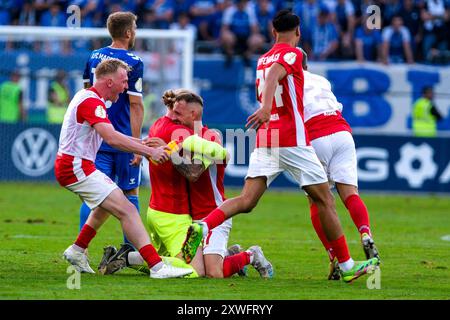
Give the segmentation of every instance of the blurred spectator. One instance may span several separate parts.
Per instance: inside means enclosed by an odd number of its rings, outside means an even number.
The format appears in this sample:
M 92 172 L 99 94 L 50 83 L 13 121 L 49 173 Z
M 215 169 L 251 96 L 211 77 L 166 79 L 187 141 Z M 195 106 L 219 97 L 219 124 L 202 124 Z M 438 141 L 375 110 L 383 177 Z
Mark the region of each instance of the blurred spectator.
M 37 24 L 36 11 L 33 5 L 32 1 L 26 0 L 23 4 L 23 6 L 20 12 L 17 23 L 20 25 L 25 26 L 33 26 Z
M 302 46 L 308 51 L 307 53 L 311 56 L 310 48 L 312 47 L 312 31 L 315 27 L 317 23 L 317 19 L 320 9 L 320 3 L 316 0 L 308 0 L 304 1 L 300 1 L 295 4 L 293 8 L 293 12 L 300 17 L 301 41 Z
M 407 27 L 411 35 L 412 39 L 411 43 L 412 49 L 416 59 L 420 56 L 418 48 L 422 40 L 423 35 L 422 34 L 420 10 L 418 6 L 415 4 L 414 0 L 403 0 L 403 6 L 398 14 L 402 17 L 405 27 Z
M 146 9 L 153 10 L 155 14 L 155 19 L 156 27 L 160 29 L 168 29 L 170 24 L 173 21 L 174 7 L 172 0 L 147 0 L 146 5 L 145 4 Z
M 382 43 L 380 30 L 374 29 L 369 29 L 366 22 L 368 17 L 364 15 L 362 25 L 357 28 L 355 32 L 355 53 L 357 61 L 361 62 L 368 61 L 377 61 L 381 56 L 381 43 Z
M 406 61 L 408 63 L 414 63 L 411 45 L 411 36 L 409 31 L 403 24 L 403 20 L 401 16 L 396 15 L 392 19 L 391 25 L 383 29 L 382 34 L 382 55 L 383 63 L 387 64 L 390 63 L 402 63 Z
M 214 40 L 212 33 L 209 26 L 213 24 L 215 16 L 216 10 L 217 0 L 192 0 L 189 13 L 192 17 L 192 23 L 197 27 L 198 31 L 198 36 L 199 40 L 204 40 L 209 41 Z
M 192 1 L 193 0 L 173 0 L 174 10 L 174 19 L 175 21 L 178 20 L 178 15 L 181 13 L 187 13 L 189 12 Z
M 14 4 L 12 0 L 5 0 L 0 2 L 0 25 L 10 25 L 11 23 L 11 11 L 13 7 Z
M 318 16 L 317 24 L 313 27 L 312 32 L 312 47 L 310 51 L 311 53 L 307 52 L 309 57 L 313 60 L 319 60 L 321 61 L 336 58 L 336 55 L 338 47 L 338 33 L 336 27 L 332 22 L 330 18 L 330 12 L 328 8 L 324 6 L 321 6 Z
M 157 28 L 157 25 L 155 11 L 152 9 L 145 9 L 142 14 L 142 19 L 138 19 L 137 24 L 138 22 L 138 27 L 144 29 L 153 29 Z
M 62 12 L 61 4 L 54 2 L 50 4 L 49 9 L 42 14 L 40 22 L 42 26 L 53 27 L 66 27 L 66 17 L 65 12 Z M 45 41 L 44 44 L 46 53 L 51 54 L 67 54 L 71 52 L 71 44 L 70 40 L 62 40 L 60 41 Z
M 50 83 L 49 96 L 49 101 L 47 109 L 47 122 L 53 124 L 60 124 L 63 122 L 65 113 L 67 109 L 70 100 L 69 91 L 67 83 L 67 76 L 64 70 L 58 70 L 58 71 L 55 77 L 55 80 Z
M 149 83 L 146 81 L 144 81 L 143 86 L 143 95 L 144 113 L 143 126 L 150 127 L 158 118 L 164 114 L 163 109 L 158 111 L 157 101 L 157 97 L 155 93 L 151 92 Z
M 412 124 L 413 132 L 414 136 L 419 137 L 435 137 L 437 134 L 437 122 L 442 120 L 442 116 L 434 105 L 433 100 L 434 93 L 432 87 L 424 87 L 422 91 L 422 97 L 417 100 L 413 105 L 412 120 Z
M 61 7 L 58 3 L 54 2 L 55 3 L 52 3 L 49 9 L 42 14 L 41 21 L 41 25 L 44 26 L 61 27 L 66 26 L 66 18 L 65 13 L 62 12 Z
M 450 31 L 448 30 L 450 15 L 449 9 L 444 0 L 425 0 L 424 6 L 421 12 L 421 17 L 424 23 L 423 54 L 424 58 L 430 61 L 439 53 L 439 50 L 448 50 L 448 39 Z
M 243 56 L 245 66 L 250 66 L 250 58 L 253 53 L 261 49 L 264 43 L 264 38 L 259 32 L 258 23 L 256 19 L 256 15 L 254 11 L 251 7 L 247 6 L 249 0 L 235 0 L 235 5 L 225 10 L 224 14 L 221 34 L 221 38 L 226 57 L 226 65 L 230 67 L 232 60 L 233 53 L 242 54 Z
M 269 0 L 258 0 L 255 7 L 257 19 L 259 26 L 261 35 L 263 36 L 266 43 L 271 43 L 273 39 L 272 30 L 272 20 L 275 14 L 275 11 L 273 6 Z
M 355 29 L 355 12 L 353 4 L 350 0 L 337 0 L 335 11 L 335 21 L 338 27 L 339 31 L 340 56 L 343 58 L 349 58 L 354 55 L 353 48 L 353 37 Z
M 233 0 L 218 0 L 216 6 L 216 10 L 212 18 L 212 24 L 210 21 L 209 26 L 209 31 L 212 36 L 214 40 L 220 39 L 221 29 L 222 29 L 223 15 L 226 9 L 232 6 L 233 4 Z
M 386 26 L 390 25 L 394 16 L 398 15 L 399 12 L 401 8 L 401 4 L 400 0 L 381 0 L 383 1 L 378 1 L 377 5 L 381 6 L 380 7 L 383 19 L 383 25 Z
M 23 122 L 26 120 L 26 116 L 25 111 L 23 107 L 22 100 L 22 90 L 19 84 L 20 79 L 20 75 L 17 71 L 13 71 L 10 76 L 10 80 L 4 81 L 0 86 L 0 122 L 5 123 L 14 123 Z
M 175 30 L 187 30 L 191 32 L 194 40 L 195 40 L 197 35 L 197 31 L 196 26 L 190 23 L 190 18 L 187 12 L 182 12 L 177 15 L 179 16 L 178 17 L 177 22 L 175 22 L 170 25 L 170 29 Z M 177 42 L 175 46 L 176 46 L 176 52 L 182 52 L 183 50 L 183 42 Z

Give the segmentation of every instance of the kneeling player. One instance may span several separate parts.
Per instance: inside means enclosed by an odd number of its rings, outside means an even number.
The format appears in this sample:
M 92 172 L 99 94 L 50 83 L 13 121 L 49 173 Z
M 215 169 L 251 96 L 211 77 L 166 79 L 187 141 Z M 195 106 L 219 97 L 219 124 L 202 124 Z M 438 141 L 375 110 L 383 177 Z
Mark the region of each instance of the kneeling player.
M 222 278 L 228 277 L 237 272 L 243 273 L 243 267 L 248 264 L 252 264 L 263 278 L 271 275 L 271 265 L 265 258 L 260 247 L 254 246 L 241 253 L 238 246 L 234 246 L 227 251 L 228 236 L 231 229 L 231 221 L 223 223 L 206 238 L 204 250 L 199 250 L 190 265 L 173 257 L 181 257 L 181 247 L 188 227 L 193 219 L 201 219 L 212 209 L 217 207 L 217 201 L 223 201 L 224 197 L 223 192 L 224 160 L 227 151 L 219 145 L 192 135 L 195 121 L 201 123 L 203 104 L 202 98 L 187 90 L 167 91 L 162 98 L 168 108 L 166 116 L 157 120 L 151 129 L 149 143 L 153 146 L 164 145 L 174 139 L 178 140 L 178 133 L 188 133 L 189 137 L 181 144 L 189 154 L 194 153 L 194 159 L 201 161 L 193 164 L 190 157 L 186 159 L 178 157 L 176 152 L 172 154 L 172 163 L 161 165 L 150 164 L 152 194 L 147 219 L 153 241 L 160 254 L 172 257 L 167 259 L 175 265 L 189 267 L 195 270 L 190 277 L 203 276 Z M 128 246 L 124 246 L 115 254 L 113 247 L 106 247 L 102 267 L 104 274 L 113 273 L 126 266 L 142 265 L 142 258 Z M 212 131 L 202 126 L 202 136 L 207 137 L 212 141 L 219 141 L 218 136 Z M 191 211 L 192 218 L 184 213 Z M 168 189 L 167 181 L 171 182 Z M 184 176 L 189 180 L 188 184 Z M 139 267 L 141 271 L 146 269 Z

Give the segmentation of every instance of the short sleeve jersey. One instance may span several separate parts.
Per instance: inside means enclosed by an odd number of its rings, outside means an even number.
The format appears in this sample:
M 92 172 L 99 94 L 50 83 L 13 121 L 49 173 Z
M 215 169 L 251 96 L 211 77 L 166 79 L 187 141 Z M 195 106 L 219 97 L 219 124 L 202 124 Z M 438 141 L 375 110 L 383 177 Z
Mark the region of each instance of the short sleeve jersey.
M 132 136 L 130 120 L 130 106 L 129 95 L 142 96 L 143 67 L 143 63 L 140 57 L 137 56 L 128 50 L 109 47 L 105 47 L 92 52 L 90 57 L 86 64 L 83 76 L 83 81 L 92 85 L 95 81 L 95 69 L 101 61 L 113 58 L 119 59 L 126 63 L 131 69 L 128 75 L 128 90 L 125 92 L 120 94 L 118 100 L 114 103 L 106 102 L 108 116 L 115 129 L 124 134 L 130 136 Z M 100 149 L 101 151 L 116 152 L 122 152 L 104 143 L 103 143 Z
M 257 100 L 261 103 L 262 92 L 266 76 L 270 68 L 276 63 L 281 64 L 288 74 L 278 82 L 273 100 L 270 121 L 268 125 L 262 125 L 258 131 L 256 147 L 283 147 L 306 146 L 310 144 L 308 136 L 304 126 L 303 113 L 303 93 L 304 79 L 302 65 L 303 54 L 300 50 L 285 43 L 274 44 L 273 48 L 258 59 L 256 81 Z
M 176 169 L 170 161 L 161 164 L 153 164 L 151 161 L 149 166 L 150 174 L 151 189 L 152 189 L 149 206 L 152 209 L 168 213 L 181 214 L 190 214 L 188 187 L 188 182 Z M 173 140 L 181 142 L 188 136 L 193 134 L 192 130 L 187 127 L 174 123 L 169 117 L 165 116 L 158 119 L 150 128 L 149 137 L 159 137 L 167 143 Z

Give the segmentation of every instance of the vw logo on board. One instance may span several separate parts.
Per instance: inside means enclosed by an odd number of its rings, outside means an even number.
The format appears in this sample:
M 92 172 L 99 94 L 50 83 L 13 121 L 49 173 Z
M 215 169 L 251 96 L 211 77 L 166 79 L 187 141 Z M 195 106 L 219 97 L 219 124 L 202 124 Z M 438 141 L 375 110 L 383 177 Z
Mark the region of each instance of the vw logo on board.
M 11 153 L 13 163 L 18 170 L 24 174 L 30 176 L 35 177 L 43 175 L 50 171 L 53 167 L 57 149 L 57 144 L 53 135 L 46 130 L 39 128 L 30 128 L 20 133 L 13 142 Z

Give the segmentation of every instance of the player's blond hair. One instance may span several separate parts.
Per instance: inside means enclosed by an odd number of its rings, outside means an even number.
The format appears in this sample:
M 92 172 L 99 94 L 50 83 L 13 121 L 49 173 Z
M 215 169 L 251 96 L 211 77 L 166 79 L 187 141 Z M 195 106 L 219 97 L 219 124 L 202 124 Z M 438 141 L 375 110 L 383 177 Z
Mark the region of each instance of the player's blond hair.
M 107 21 L 107 27 L 110 34 L 113 39 L 120 39 L 126 37 L 126 32 L 133 29 L 134 24 L 137 20 L 137 16 L 131 12 L 116 12 L 109 15 Z
M 173 109 L 175 102 L 183 100 L 187 102 L 196 102 L 203 106 L 203 99 L 198 95 L 191 91 L 187 89 L 181 88 L 177 89 L 170 89 L 165 91 L 162 97 L 162 101 L 169 109 Z
M 131 71 L 131 68 L 124 62 L 118 59 L 114 58 L 110 59 L 104 60 L 103 61 L 99 63 L 95 69 L 95 75 L 96 79 L 102 78 L 103 77 L 107 75 L 113 74 L 117 72 L 119 68 L 122 68 L 129 72 Z

